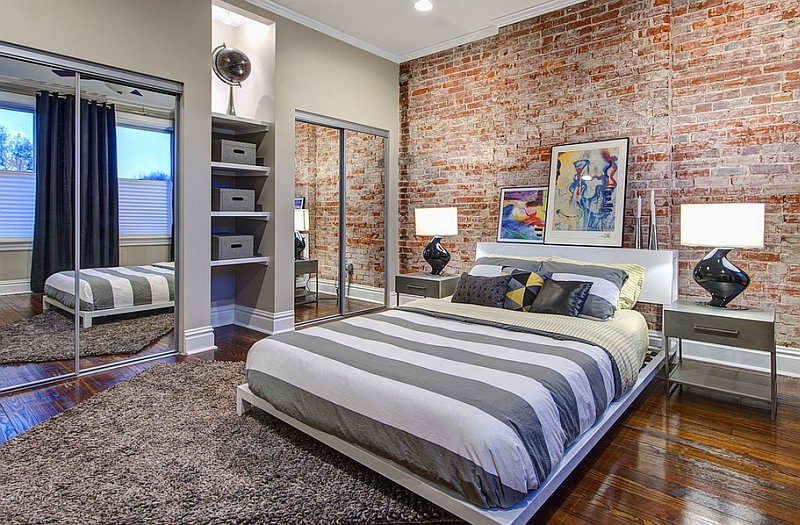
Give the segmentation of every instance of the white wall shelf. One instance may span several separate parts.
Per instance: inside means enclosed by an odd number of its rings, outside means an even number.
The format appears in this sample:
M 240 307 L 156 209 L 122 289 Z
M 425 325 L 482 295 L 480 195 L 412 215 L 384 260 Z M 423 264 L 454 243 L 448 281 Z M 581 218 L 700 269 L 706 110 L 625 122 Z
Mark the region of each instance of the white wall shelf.
M 253 133 L 268 132 L 270 128 L 270 123 L 244 117 L 235 116 L 212 112 L 212 133 L 216 133 L 234 136 Z
M 269 221 L 270 216 L 270 212 L 252 212 L 230 211 L 211 211 L 211 218 L 240 218 Z
M 216 267 L 238 265 L 252 264 L 269 265 L 269 257 L 264 257 L 259 257 L 243 258 L 235 259 L 213 260 L 211 262 L 211 267 Z
M 251 165 L 219 162 L 211 162 L 212 175 L 217 176 L 234 176 L 265 177 L 270 175 L 270 168 L 266 166 Z

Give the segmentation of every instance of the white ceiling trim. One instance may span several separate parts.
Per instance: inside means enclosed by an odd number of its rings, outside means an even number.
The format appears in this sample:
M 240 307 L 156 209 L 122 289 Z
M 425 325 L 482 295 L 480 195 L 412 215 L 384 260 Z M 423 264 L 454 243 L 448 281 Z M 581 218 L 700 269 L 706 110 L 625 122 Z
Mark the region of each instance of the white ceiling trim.
M 400 63 L 436 53 L 498 34 L 500 28 L 544 14 L 578 4 L 586 0 L 547 0 L 534 6 L 500 17 L 491 20 L 492 26 L 472 32 L 406 53 L 399 55 L 385 50 L 317 20 L 281 5 L 271 0 L 245 0 L 250 4 L 262 8 L 285 18 L 395 63 Z
M 498 28 L 513 24 L 525 20 L 574 5 L 584 2 L 586 0 L 549 0 L 519 11 L 514 13 L 490 20 L 494 26 Z
M 400 57 L 395 54 L 366 42 L 312 18 L 278 4 L 270 0 L 245 0 L 251 4 L 257 6 L 302 25 L 371 53 L 395 63 L 400 63 Z
M 498 34 L 498 26 L 491 26 L 480 30 L 469 33 L 428 46 L 400 55 L 400 62 L 404 62 L 429 55 L 488 37 Z

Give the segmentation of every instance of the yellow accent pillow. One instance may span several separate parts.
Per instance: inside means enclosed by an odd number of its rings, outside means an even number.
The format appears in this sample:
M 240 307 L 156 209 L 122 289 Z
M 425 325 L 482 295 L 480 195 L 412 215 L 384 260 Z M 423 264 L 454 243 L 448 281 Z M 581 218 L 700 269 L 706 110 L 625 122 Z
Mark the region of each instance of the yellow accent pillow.
M 568 263 L 577 264 L 599 266 L 620 269 L 628 273 L 628 278 L 621 287 L 617 308 L 622 309 L 632 309 L 638 298 L 643 285 L 645 273 L 645 269 L 642 265 L 623 263 L 599 263 L 582 261 L 555 256 L 551 260 Z

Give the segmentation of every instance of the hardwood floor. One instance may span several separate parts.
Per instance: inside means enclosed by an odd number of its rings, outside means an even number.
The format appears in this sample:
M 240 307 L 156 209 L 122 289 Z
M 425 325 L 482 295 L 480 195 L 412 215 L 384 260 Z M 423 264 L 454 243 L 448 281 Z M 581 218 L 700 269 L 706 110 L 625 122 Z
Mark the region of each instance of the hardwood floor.
M 663 380 L 659 377 L 646 390 L 633 406 L 602 440 L 532 520 L 531 524 L 606 525 L 612 524 L 663 525 L 686 524 L 767 525 L 800 524 L 800 379 L 779 378 L 779 404 L 777 420 L 771 422 L 767 404 L 744 404 L 731 397 L 718 396 L 687 388 L 676 391 L 670 399 L 665 398 Z M 34 425 L 143 370 L 153 363 L 147 363 L 101 373 L 53 386 L 0 397 L 0 441 L 4 441 Z M 260 333 L 234 326 L 215 329 L 219 350 L 199 355 L 171 357 L 160 361 L 243 360 L 252 343 L 264 336 Z
M 319 301 L 302 304 L 295 304 L 295 323 L 303 323 L 331 317 L 338 315 L 339 307 L 336 296 L 332 295 L 320 294 Z M 374 303 L 351 298 L 347 298 L 345 305 L 345 312 L 355 312 L 373 309 L 382 306 Z

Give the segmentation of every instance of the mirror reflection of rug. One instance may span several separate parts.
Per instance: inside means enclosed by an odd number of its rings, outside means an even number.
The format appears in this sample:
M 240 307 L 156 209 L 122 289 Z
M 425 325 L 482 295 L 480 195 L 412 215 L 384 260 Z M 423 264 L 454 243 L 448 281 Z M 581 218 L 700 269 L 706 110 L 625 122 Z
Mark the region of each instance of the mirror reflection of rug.
M 256 408 L 243 418 L 236 415 L 235 387 L 245 381 L 244 363 L 230 362 L 155 364 L 145 371 L 36 426 L 0 446 L 0 523 L 78 525 L 92 524 L 333 525 L 461 522 L 448 513 Z
M 74 319 L 72 315 L 58 310 L 48 310 L 41 314 L 5 325 L 0 326 L 0 364 L 42 362 L 74 359 Z M 171 331 L 174 327 L 174 314 L 170 311 L 159 310 L 157 314 L 148 312 L 96 319 L 92 328 L 81 328 L 81 356 L 94 356 L 136 353 L 155 340 Z

